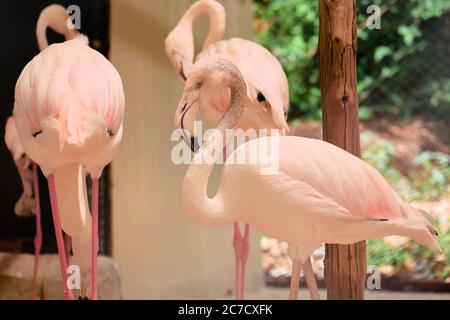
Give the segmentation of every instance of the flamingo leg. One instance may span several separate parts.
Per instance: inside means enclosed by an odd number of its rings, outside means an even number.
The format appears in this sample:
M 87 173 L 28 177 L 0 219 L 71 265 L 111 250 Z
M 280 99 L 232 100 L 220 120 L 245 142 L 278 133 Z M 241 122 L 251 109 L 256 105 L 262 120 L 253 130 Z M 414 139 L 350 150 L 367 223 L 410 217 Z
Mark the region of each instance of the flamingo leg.
M 99 186 L 98 182 L 99 178 L 97 177 L 92 179 L 92 246 L 91 257 L 92 265 L 91 270 L 92 274 L 91 279 L 91 300 L 98 300 L 97 289 L 97 263 L 98 241 L 98 204 Z
M 53 175 L 49 175 L 48 178 L 49 191 L 50 195 L 51 204 L 54 226 L 59 256 L 62 279 L 64 287 L 64 296 L 65 300 L 73 300 L 73 294 L 71 290 L 68 286 L 67 279 L 67 260 L 65 251 L 64 240 L 63 238 L 59 212 L 56 193 L 56 189 Z
M 241 263 L 239 247 L 239 243 L 242 236 L 240 230 L 239 225 L 236 221 L 233 225 L 234 229 L 233 245 L 235 253 L 235 296 L 236 300 L 242 300 L 241 296 L 240 295 L 241 290 L 240 289 L 241 281 L 240 283 L 241 273 Z
M 249 225 L 245 224 L 244 236 L 242 236 L 239 225 L 236 221 L 234 224 L 234 231 L 233 246 L 235 251 L 236 267 L 235 283 L 236 295 L 236 300 L 244 300 L 244 289 L 245 273 L 247 261 L 249 253 Z
M 304 267 L 304 273 L 306 282 L 309 290 L 310 296 L 312 300 L 320 300 L 320 296 L 315 276 L 312 266 L 311 257 L 308 257 L 303 267 Z
M 292 260 L 292 266 L 291 279 L 290 288 L 289 299 L 292 300 L 297 300 L 298 296 L 298 292 L 300 283 L 300 276 L 302 269 L 302 265 L 301 261 L 297 260 Z
M 37 296 L 37 282 L 40 254 L 42 243 L 42 234 L 41 219 L 40 202 L 40 198 L 38 180 L 38 167 L 36 163 L 33 163 L 32 168 L 33 185 L 34 193 L 35 208 L 36 228 L 36 233 L 34 241 L 35 252 L 35 256 L 34 263 L 32 284 L 31 299 L 35 300 Z
M 246 222 L 245 227 L 244 236 L 242 240 L 241 264 L 241 278 L 242 276 L 241 283 L 241 296 L 243 300 L 244 298 L 245 276 L 246 272 L 247 262 L 248 259 L 250 246 L 249 241 L 249 226 Z

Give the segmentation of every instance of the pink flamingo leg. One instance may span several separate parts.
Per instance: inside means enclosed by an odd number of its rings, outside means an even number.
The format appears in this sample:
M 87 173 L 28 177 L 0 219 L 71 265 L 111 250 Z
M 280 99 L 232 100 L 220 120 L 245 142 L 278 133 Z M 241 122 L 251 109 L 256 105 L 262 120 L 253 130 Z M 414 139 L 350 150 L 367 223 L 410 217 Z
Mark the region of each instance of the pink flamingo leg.
M 65 251 L 64 240 L 63 238 L 59 212 L 57 200 L 55 184 L 53 175 L 50 175 L 48 178 L 49 191 L 50 195 L 52 212 L 55 232 L 60 262 L 61 271 L 62 279 L 64 287 L 64 296 L 65 300 L 73 300 L 73 294 L 70 288 L 68 288 L 67 277 L 67 260 Z
M 236 300 L 244 300 L 244 289 L 245 273 L 247 261 L 249 253 L 249 225 L 245 224 L 244 238 L 242 236 L 239 225 L 236 221 L 234 224 L 234 231 L 233 246 L 235 251 L 236 267 L 235 285 L 236 291 Z
M 302 269 L 302 263 L 298 260 L 292 260 L 292 264 L 291 279 L 289 297 L 290 300 L 297 300 L 300 283 L 300 276 Z
M 34 268 L 33 273 L 32 286 L 31 299 L 35 300 L 37 296 L 37 281 L 39 264 L 41 247 L 42 243 L 42 233 L 41 220 L 40 201 L 40 197 L 38 181 L 38 167 L 36 163 L 33 163 L 32 168 L 33 183 L 34 195 L 35 207 L 36 229 L 36 233 L 34 241 L 35 253 Z
M 98 241 L 98 196 L 99 192 L 98 191 L 99 187 L 98 182 L 99 178 L 93 178 L 92 181 L 92 246 L 91 257 L 92 265 L 91 270 L 92 274 L 91 279 L 92 284 L 91 285 L 91 300 L 98 300 L 97 291 L 97 263 Z
M 236 300 L 244 300 L 244 289 L 245 273 L 248 255 L 249 255 L 249 225 L 245 224 L 244 238 L 242 236 L 240 228 L 238 221 L 233 224 L 234 230 L 233 245 L 235 253 L 235 296 Z M 225 163 L 228 156 L 227 152 L 228 150 L 226 144 L 223 148 L 223 159 Z
M 312 266 L 311 256 L 306 261 L 303 267 L 304 267 L 304 273 L 305 279 L 307 284 L 311 299 L 314 300 L 320 300 L 320 296 L 315 276 Z

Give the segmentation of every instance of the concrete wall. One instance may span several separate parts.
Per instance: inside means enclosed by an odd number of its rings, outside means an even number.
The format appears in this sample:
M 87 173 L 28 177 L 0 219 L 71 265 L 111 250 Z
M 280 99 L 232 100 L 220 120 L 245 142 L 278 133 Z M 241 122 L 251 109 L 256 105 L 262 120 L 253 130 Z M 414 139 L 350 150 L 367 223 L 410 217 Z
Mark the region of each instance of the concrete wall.
M 164 38 L 193 1 L 181 0 L 111 0 L 111 60 L 120 72 L 124 83 L 126 99 L 126 110 L 124 136 L 119 153 L 112 166 L 113 258 L 120 265 L 124 298 L 142 299 L 211 298 L 222 296 L 234 289 L 234 255 L 232 247 L 232 226 L 217 228 L 208 228 L 197 225 L 183 214 L 180 203 L 180 189 L 186 166 L 174 166 L 169 157 L 174 143 L 169 140 L 173 127 L 173 114 L 181 94 L 181 87 L 164 53 Z M 252 0 L 224 0 L 228 20 L 226 38 L 237 36 L 244 38 L 252 38 Z M 252 250 L 249 262 L 247 285 L 249 291 L 254 290 L 263 284 L 258 241 L 259 236 L 254 230 L 251 243 Z M 208 29 L 208 18 L 202 18 L 196 26 L 197 38 L 203 39 Z

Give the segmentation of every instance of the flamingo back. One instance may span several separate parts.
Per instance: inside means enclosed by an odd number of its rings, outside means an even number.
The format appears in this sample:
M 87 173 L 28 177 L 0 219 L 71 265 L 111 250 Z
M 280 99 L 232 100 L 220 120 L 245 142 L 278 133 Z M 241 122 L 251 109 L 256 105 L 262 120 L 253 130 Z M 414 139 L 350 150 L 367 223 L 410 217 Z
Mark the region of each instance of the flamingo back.
M 86 36 L 80 36 L 62 43 L 54 44 L 45 49 L 27 64 L 18 79 L 15 94 L 14 116 L 16 117 L 18 132 L 26 152 L 34 160 L 39 163 L 53 162 L 61 160 L 46 157 L 42 152 L 42 144 L 56 153 L 62 154 L 63 148 L 76 152 L 78 149 L 80 157 L 87 140 L 91 141 L 90 150 L 93 152 L 110 139 L 113 145 L 108 148 L 113 150 L 120 141 L 124 114 L 124 95 L 121 79 L 117 71 L 108 60 L 98 52 L 90 48 Z M 113 152 L 109 150 L 107 155 L 102 155 L 99 151 L 98 159 L 102 158 L 103 165 L 111 161 Z M 35 139 L 42 133 L 42 139 Z M 75 155 L 73 153 L 69 156 L 73 159 Z

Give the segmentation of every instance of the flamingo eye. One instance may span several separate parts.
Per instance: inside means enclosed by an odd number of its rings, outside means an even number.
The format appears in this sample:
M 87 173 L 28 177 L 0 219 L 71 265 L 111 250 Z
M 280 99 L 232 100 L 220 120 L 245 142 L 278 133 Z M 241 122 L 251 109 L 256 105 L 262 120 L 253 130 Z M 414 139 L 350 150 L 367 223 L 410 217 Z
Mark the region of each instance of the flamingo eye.
M 258 102 L 265 102 L 266 100 L 265 96 L 260 92 L 258 92 L 257 98 Z
M 34 137 L 36 137 L 44 131 L 41 130 L 39 131 L 33 132 L 32 135 Z
M 204 81 L 198 81 L 195 86 L 194 89 L 200 89 L 201 86 L 202 88 L 203 82 Z
M 114 134 L 111 128 L 108 128 L 107 130 L 107 134 L 108 133 L 110 137 L 114 135 Z

